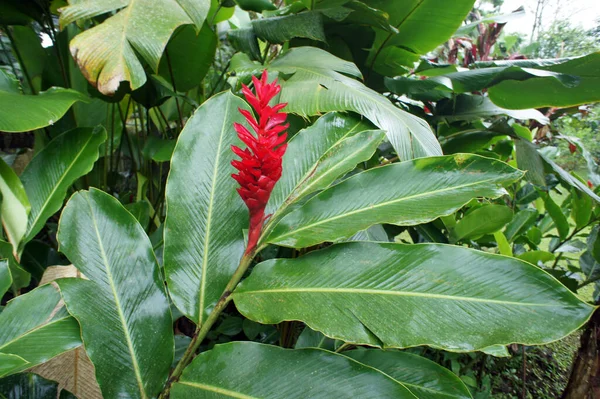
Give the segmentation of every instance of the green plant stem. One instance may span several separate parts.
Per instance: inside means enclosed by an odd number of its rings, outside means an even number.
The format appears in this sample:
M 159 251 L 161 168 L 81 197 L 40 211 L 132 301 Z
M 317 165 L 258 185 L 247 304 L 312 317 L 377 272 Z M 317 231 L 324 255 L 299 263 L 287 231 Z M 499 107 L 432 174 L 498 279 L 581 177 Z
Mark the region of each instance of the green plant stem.
M 249 266 L 255 254 L 260 251 L 260 248 L 243 255 L 237 268 L 217 303 L 207 319 L 203 324 L 199 324 L 195 332 L 189 345 L 181 359 L 173 371 L 164 389 L 158 397 L 160 399 L 168 398 L 173 383 L 178 381 L 184 369 L 193 359 L 200 345 L 216 321 L 231 299 L 231 295 L 239 283 Z
M 215 92 L 219 86 L 219 85 L 224 77 L 224 76 L 229 68 L 230 64 L 230 62 L 229 61 L 221 73 L 217 81 L 211 90 L 210 94 L 206 98 L 206 99 L 212 97 L 212 96 Z

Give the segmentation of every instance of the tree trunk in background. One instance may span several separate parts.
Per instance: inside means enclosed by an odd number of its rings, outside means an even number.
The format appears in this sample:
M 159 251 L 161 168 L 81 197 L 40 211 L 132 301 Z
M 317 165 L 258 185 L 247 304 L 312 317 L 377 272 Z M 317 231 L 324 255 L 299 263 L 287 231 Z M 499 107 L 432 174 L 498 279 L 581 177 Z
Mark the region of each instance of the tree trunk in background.
M 592 318 L 586 327 L 581 337 L 579 349 L 573 365 L 569 381 L 561 399 L 593 399 L 600 398 L 600 312 L 596 311 Z

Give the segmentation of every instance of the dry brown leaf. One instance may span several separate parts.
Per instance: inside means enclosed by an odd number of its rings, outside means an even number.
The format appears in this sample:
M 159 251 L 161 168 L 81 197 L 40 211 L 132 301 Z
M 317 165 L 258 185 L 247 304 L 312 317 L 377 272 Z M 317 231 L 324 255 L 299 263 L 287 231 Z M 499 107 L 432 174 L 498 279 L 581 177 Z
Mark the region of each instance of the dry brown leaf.
M 82 275 L 75 266 L 71 265 L 66 266 L 50 266 L 46 268 L 43 275 L 39 285 L 43 285 L 53 281 L 60 278 L 78 278 L 82 277 Z
M 62 389 L 68 390 L 80 399 L 101 399 L 102 395 L 95 377 L 95 370 L 93 365 L 82 346 L 62 354 L 43 364 L 30 369 L 30 371 L 48 379 L 58 382 L 59 393 Z

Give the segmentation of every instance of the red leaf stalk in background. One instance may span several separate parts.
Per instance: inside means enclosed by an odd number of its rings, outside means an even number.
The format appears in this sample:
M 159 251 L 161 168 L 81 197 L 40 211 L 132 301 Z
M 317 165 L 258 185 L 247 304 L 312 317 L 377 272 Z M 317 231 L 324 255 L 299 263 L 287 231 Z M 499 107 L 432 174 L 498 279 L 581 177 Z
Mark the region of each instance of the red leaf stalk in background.
M 280 92 L 280 87 L 276 81 L 269 84 L 267 72 L 265 69 L 260 80 L 252 78 L 256 94 L 255 96 L 247 86 L 243 85 L 242 91 L 246 99 L 258 116 L 257 120 L 249 111 L 238 109 L 256 134 L 254 135 L 243 125 L 234 122 L 234 127 L 241 141 L 246 144 L 247 148 L 243 150 L 236 146 L 232 146 L 232 151 L 242 159 L 235 160 L 231 163 L 240 173 L 231 175 L 240 185 L 237 191 L 249 209 L 250 221 L 246 253 L 252 252 L 257 244 L 265 218 L 264 211 L 274 186 L 281 176 L 282 170 L 282 159 L 287 147 L 286 139 L 288 134 L 284 132 L 290 124 L 284 124 L 288 114 L 280 112 L 288 103 L 269 106 L 270 100 Z

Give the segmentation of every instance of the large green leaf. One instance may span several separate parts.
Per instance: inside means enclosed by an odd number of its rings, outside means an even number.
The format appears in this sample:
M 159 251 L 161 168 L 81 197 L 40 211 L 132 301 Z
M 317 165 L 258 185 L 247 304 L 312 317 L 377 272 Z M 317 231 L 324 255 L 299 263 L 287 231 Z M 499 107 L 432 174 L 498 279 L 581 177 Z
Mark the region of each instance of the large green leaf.
M 75 1 L 71 0 L 69 6 L 63 8 L 60 17 L 61 27 L 82 19 L 87 19 L 121 9 L 100 24 L 89 29 L 75 37 L 70 44 L 71 52 L 89 82 L 95 86 L 104 94 L 110 95 L 117 91 L 121 81 L 129 81 L 132 90 L 142 87 L 146 80 L 142 59 L 156 72 L 164 49 L 176 28 L 182 25 L 193 24 L 200 30 L 207 16 L 210 6 L 210 0 L 108 0 L 104 1 L 86 0 Z
M 80 323 L 87 353 L 95 367 L 97 380 L 105 398 L 123 397 L 148 398 L 154 397 L 160 390 L 167 377 L 173 357 L 174 344 L 171 315 L 162 277 L 150 242 L 144 230 L 130 213 L 113 197 L 95 188 L 88 191 L 80 191 L 73 195 L 63 210 L 57 236 L 61 250 L 69 259 L 89 280 L 69 278 L 57 280 L 69 311 Z
M 42 72 L 44 71 L 44 66 L 46 59 L 46 54 L 42 46 L 40 38 L 31 26 L 12 26 L 12 36 L 14 41 L 13 50 L 18 49 L 20 57 L 19 61 L 21 68 L 27 71 L 28 79 L 24 79 L 23 84 L 29 86 L 30 79 L 34 87 L 30 87 L 28 92 L 33 93 L 39 92 L 41 87 Z
M 12 278 L 11 273 L 9 267 L 8 259 L 0 259 L 0 299 L 8 291 L 12 284 Z
M 10 373 L 14 370 L 22 370 L 28 367 L 27 366 L 28 362 L 22 358 L 16 355 L 0 353 L 0 377 L 4 377 L 6 375 Z
M 318 349 L 289 350 L 278 347 L 249 342 L 235 342 L 218 346 L 199 355 L 185 370 L 179 382 L 174 384 L 171 393 L 172 399 L 189 398 L 227 398 L 300 399 L 309 398 L 313 399 L 350 398 L 373 399 L 390 398 L 416 398 L 409 390 L 396 380 L 374 369 L 344 356 Z
M 68 188 L 74 183 L 76 179 L 90 172 L 99 155 L 99 146 L 106 140 L 107 134 L 103 127 L 95 128 L 79 128 L 64 133 L 55 138 L 34 157 L 23 172 L 21 179 L 31 205 L 31 211 L 27 226 L 27 234 L 24 240 L 29 241 L 41 230 L 47 219 L 61 208 Z
M 458 0 L 450 2 L 441 2 L 437 0 L 397 0 L 393 1 L 381 0 L 363 0 L 367 5 L 388 12 L 390 24 L 398 29 L 397 33 L 376 29 L 375 39 L 367 60 L 367 65 L 381 74 L 391 76 L 402 74 L 405 70 L 403 66 L 412 67 L 414 61 L 418 61 L 419 56 L 431 51 L 451 37 L 463 21 L 473 6 L 475 0 Z
M 521 81 L 533 78 L 544 78 L 548 80 L 557 80 L 567 87 L 576 87 L 581 80 L 576 76 L 539 69 L 522 67 L 514 65 L 508 65 L 499 67 L 477 68 L 469 70 L 438 75 L 423 80 L 418 76 L 407 77 L 401 76 L 390 78 L 385 78 L 386 87 L 396 94 L 407 94 L 416 99 L 431 100 L 437 100 L 443 98 L 450 98 L 450 93 L 466 93 L 480 91 L 493 86 L 505 80 L 516 80 Z
M 476 238 L 484 234 L 494 233 L 502 228 L 511 221 L 513 214 L 512 210 L 508 207 L 503 205 L 485 205 L 472 211 L 457 223 L 453 230 L 455 240 L 460 240 L 468 238 Z
M 171 73 L 169 69 L 169 61 L 173 76 L 175 87 L 179 92 L 185 92 L 201 84 L 209 69 L 213 61 L 217 44 L 217 35 L 206 22 L 198 33 L 193 25 L 183 26 L 174 33 L 166 48 L 169 58 L 163 55 L 159 65 L 159 74 L 169 82 L 172 82 Z
M 419 399 L 472 399 L 467 387 L 455 374 L 434 362 L 425 358 L 411 354 L 395 351 L 363 350 L 353 350 L 343 354 L 363 364 L 376 368 L 403 384 Z
M 21 399 L 25 398 L 30 399 L 67 399 L 76 398 L 71 393 L 63 389 L 59 394 L 59 388 L 58 383 L 44 378 L 36 374 L 29 373 L 20 374 L 4 378 L 0 382 L 0 397 L 3 399 Z
M 22 248 L 21 244 L 26 232 L 28 218 L 31 208 L 26 192 L 19 178 L 11 168 L 0 158 L 0 219 L 8 240 L 12 244 L 14 256 L 18 259 L 19 253 Z
M 12 289 L 14 296 L 18 295 L 18 290 L 24 287 L 27 287 L 30 283 L 31 277 L 30 273 L 23 268 L 16 259 L 14 254 L 13 247 L 10 243 L 2 240 L 0 240 L 0 259 L 6 259 L 8 262 L 8 269 L 10 273 L 12 284 Z
M 5 369 L 5 374 L 18 372 L 46 361 L 58 355 L 81 345 L 80 329 L 76 320 L 68 314 L 61 300 L 61 296 L 55 287 L 48 285 L 44 285 L 26 294 L 17 297 L 9 302 L 0 315 L 0 353 L 16 355 L 23 359 L 28 363 L 19 365 L 9 371 Z
M 308 11 L 303 13 L 277 17 L 257 19 L 252 21 L 252 26 L 257 37 L 271 43 L 283 43 L 293 38 L 297 37 L 304 38 L 326 42 L 323 26 L 323 21 L 321 13 Z
M 534 209 L 528 208 L 517 212 L 506 228 L 504 234 L 510 243 L 520 235 L 525 233 L 535 222 L 539 213 Z
M 548 193 L 542 192 L 541 196 L 544 202 L 545 207 L 548 213 L 554 222 L 556 228 L 559 234 L 560 239 L 563 240 L 569 235 L 570 226 L 567 218 L 563 212 L 561 208 L 552 198 Z
M 549 158 L 543 154 L 538 151 L 535 153 L 539 156 L 550 171 L 555 173 L 558 178 L 562 181 L 565 186 L 570 186 L 581 192 L 585 193 L 597 202 L 600 203 L 600 197 L 585 184 L 578 179 L 574 177 L 568 172 L 562 168 Z
M 283 161 L 283 171 L 282 176 L 273 190 L 267 209 L 267 214 L 273 214 L 270 220 L 278 220 L 289 210 L 290 206 L 313 192 L 326 188 L 340 176 L 354 169 L 357 163 L 365 161 L 370 158 L 385 135 L 382 131 L 364 130 L 369 128 L 368 124 L 355 117 L 336 113 L 329 113 L 318 120 L 311 126 L 301 131 L 290 140 Z
M 455 351 L 480 350 L 491 345 L 517 342 L 525 344 L 540 344 L 556 340 L 567 335 L 585 323 L 595 308 L 583 302 L 551 276 L 535 266 L 520 260 L 459 247 L 437 244 L 405 245 L 401 244 L 356 242 L 340 244 L 294 259 L 274 259 L 260 263 L 235 291 L 233 297 L 238 310 L 246 317 L 264 324 L 276 324 L 285 320 L 299 320 L 330 337 L 351 343 L 385 347 L 404 347 L 427 345 Z
M 406 160 L 418 157 L 437 155 L 441 155 L 441 148 L 426 121 L 398 108 L 382 95 L 370 89 L 352 77 L 361 78 L 361 73 L 355 65 L 336 57 L 321 49 L 310 47 L 298 47 L 290 50 L 269 65 L 267 69 L 291 76 L 282 83 L 280 102 L 287 102 L 286 112 L 295 113 L 305 116 L 318 115 L 325 112 L 350 110 L 361 114 L 387 133 L 388 137 L 401 159 Z
M 545 61 L 539 62 L 540 66 L 536 68 L 555 73 L 575 76 L 579 80 L 577 85 L 570 84 L 566 85 L 559 79 L 550 79 L 542 77 L 531 78 L 523 81 L 515 80 L 506 80 L 490 88 L 488 92 L 491 100 L 500 107 L 511 109 L 518 109 L 547 107 L 567 107 L 600 101 L 600 51 L 585 56 L 569 60 Z M 534 61 L 526 60 L 522 61 L 495 61 L 492 65 L 499 66 L 511 65 L 522 66 L 529 66 Z
M 248 105 L 229 91 L 214 97 L 202 105 L 187 122 L 174 151 L 166 189 L 167 214 L 165 224 L 164 264 L 170 295 L 175 305 L 187 316 L 197 323 L 202 322 L 218 300 L 239 263 L 244 250 L 243 229 L 247 227 L 247 211 L 236 191 L 238 184 L 230 177 L 235 170 L 230 163 L 235 157 L 230 145 L 242 146 L 233 127 L 233 122 L 244 123 L 244 119 L 237 108 L 249 109 Z
M 498 197 L 506 192 L 501 185 L 516 181 L 522 176 L 521 172 L 499 161 L 470 154 L 458 154 L 449 156 L 423 158 L 368 170 L 351 177 L 311 198 L 306 204 L 285 216 L 275 227 L 265 242 L 294 247 L 306 247 L 327 241 L 331 242 L 346 238 L 377 223 L 389 223 L 399 225 L 415 225 L 428 222 L 441 216 L 451 214 L 475 197 Z
M 547 124 L 550 120 L 536 109 L 514 110 L 502 108 L 496 105 L 487 97 L 479 95 L 468 95 L 464 94 L 450 100 L 441 101 L 436 108 L 436 118 L 445 120 L 449 122 L 478 120 L 478 119 L 500 115 L 507 115 L 513 118 L 523 120 L 535 120 L 542 124 Z
M 73 90 L 61 88 L 50 88 L 50 89 L 37 95 L 25 95 L 17 93 L 4 91 L 0 91 L 0 131 L 7 132 L 23 132 L 33 130 L 51 125 L 60 119 L 76 101 L 81 101 L 86 102 L 90 100 L 87 97 L 80 93 Z
M 542 159 L 538 153 L 536 147 L 533 143 L 522 139 L 515 140 L 515 149 L 517 165 L 520 169 L 526 171 L 525 179 L 538 186 L 543 187 L 546 185 L 544 168 L 544 164 Z

